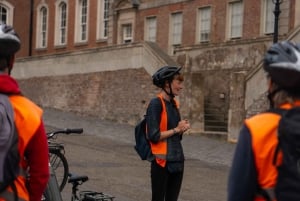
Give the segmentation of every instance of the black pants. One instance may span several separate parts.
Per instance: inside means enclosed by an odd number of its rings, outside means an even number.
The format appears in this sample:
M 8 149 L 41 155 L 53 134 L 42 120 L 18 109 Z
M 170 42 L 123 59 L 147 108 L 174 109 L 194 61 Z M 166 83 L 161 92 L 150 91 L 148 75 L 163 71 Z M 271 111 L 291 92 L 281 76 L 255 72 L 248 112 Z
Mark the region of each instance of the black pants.
M 151 164 L 151 175 L 152 195 L 152 201 L 177 201 L 180 192 L 183 176 L 183 172 L 171 173 L 166 169 L 168 168 L 164 168 L 160 166 L 154 161 Z

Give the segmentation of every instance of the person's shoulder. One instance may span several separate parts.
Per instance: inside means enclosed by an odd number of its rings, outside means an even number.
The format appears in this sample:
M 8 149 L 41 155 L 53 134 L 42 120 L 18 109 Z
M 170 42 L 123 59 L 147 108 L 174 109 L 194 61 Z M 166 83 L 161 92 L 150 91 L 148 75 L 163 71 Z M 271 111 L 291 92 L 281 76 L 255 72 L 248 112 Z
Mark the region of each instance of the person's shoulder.
M 262 121 L 266 120 L 264 121 L 269 121 L 270 119 L 277 118 L 275 119 L 280 118 L 280 117 L 281 116 L 276 113 L 269 111 L 264 111 L 266 112 L 262 112 L 254 115 L 247 118 L 246 121 Z
M 280 115 L 277 114 L 272 112 L 266 111 L 268 112 L 263 112 L 255 115 L 245 120 L 245 123 L 249 129 L 251 127 L 259 128 L 263 128 L 267 130 L 276 127 L 278 124 L 279 119 L 280 121 Z
M 149 103 L 149 106 L 154 107 L 161 107 L 161 102 L 159 98 L 157 97 L 155 97 L 151 99 Z
M 150 103 L 155 104 L 156 104 L 160 103 L 160 99 L 157 97 L 153 97 L 150 101 Z

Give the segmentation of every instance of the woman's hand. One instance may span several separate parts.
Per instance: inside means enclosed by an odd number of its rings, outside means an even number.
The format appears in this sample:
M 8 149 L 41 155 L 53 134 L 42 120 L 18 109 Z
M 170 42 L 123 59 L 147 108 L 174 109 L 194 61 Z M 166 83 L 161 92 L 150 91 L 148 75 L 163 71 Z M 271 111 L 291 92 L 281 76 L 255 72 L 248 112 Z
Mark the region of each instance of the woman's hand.
M 181 134 L 185 132 L 189 129 L 190 129 L 190 124 L 188 120 L 186 119 L 180 121 L 175 129 L 177 132 L 178 130 L 180 134 L 181 132 Z

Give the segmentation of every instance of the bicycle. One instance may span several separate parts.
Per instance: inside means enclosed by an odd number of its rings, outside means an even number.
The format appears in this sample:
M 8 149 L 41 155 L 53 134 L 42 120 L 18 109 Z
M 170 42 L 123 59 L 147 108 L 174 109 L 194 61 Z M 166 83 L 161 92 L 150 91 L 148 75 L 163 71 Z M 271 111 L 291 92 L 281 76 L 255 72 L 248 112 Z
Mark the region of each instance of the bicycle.
M 49 160 L 52 167 L 55 172 L 56 178 L 59 186 L 59 190 L 62 191 L 66 184 L 68 179 L 69 168 L 67 160 L 65 156 L 65 151 L 64 146 L 62 143 L 58 143 L 50 140 L 55 139 L 57 134 L 80 134 L 84 131 L 83 130 L 82 128 L 77 128 L 73 129 L 67 128 L 66 129 L 58 130 L 51 132 L 47 133 L 48 142 L 49 150 Z
M 78 186 L 81 185 L 89 179 L 88 176 L 84 175 L 81 175 L 79 176 L 69 173 L 69 177 L 68 182 L 72 184 L 71 201 L 113 201 L 115 197 L 111 196 L 112 195 L 105 194 L 101 192 L 91 191 L 79 191 L 79 190 Z
M 55 139 L 56 134 L 68 134 L 75 133 L 79 134 L 83 132 L 83 128 L 75 129 L 71 129 L 67 128 L 62 130 L 58 130 L 51 132 L 47 133 L 48 142 L 49 150 L 49 163 L 50 177 L 47 186 L 43 195 L 42 200 L 47 201 L 62 201 L 61 193 L 60 193 L 63 189 L 67 181 L 68 177 L 69 170 L 68 163 L 64 155 L 64 153 L 65 153 L 63 144 L 51 141 L 51 139 Z

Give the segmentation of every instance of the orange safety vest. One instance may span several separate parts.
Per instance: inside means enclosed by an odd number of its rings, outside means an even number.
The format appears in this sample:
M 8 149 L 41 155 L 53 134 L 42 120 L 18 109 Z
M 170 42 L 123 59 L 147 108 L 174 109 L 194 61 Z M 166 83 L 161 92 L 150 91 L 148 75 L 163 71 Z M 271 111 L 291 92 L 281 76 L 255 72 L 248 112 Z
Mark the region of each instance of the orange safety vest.
M 41 123 L 42 113 L 42 109 L 26 98 L 22 96 L 18 95 L 9 96 L 10 101 L 14 110 L 14 115 L 15 123 L 19 137 L 18 145 L 21 162 L 20 160 L 20 164 L 21 170 L 20 174 L 15 181 L 15 184 L 18 194 L 19 201 L 29 201 L 29 194 L 26 187 L 26 177 L 25 173 L 28 167 L 24 154 L 27 146 L 30 140 L 33 136 Z M 14 200 L 14 194 L 10 186 L 8 189 L 0 194 L 0 201 Z
M 249 119 L 245 120 L 245 123 L 249 130 L 251 134 L 253 155 L 254 155 L 254 160 L 256 167 L 258 184 L 261 188 L 269 193 L 273 199 L 273 201 L 276 201 L 275 196 L 274 188 L 276 184 L 278 174 L 277 171 L 277 167 L 273 164 L 273 160 L 276 148 L 278 143 L 277 132 L 279 121 L 281 117 L 279 114 L 271 113 L 265 113 L 259 114 Z M 283 153 L 279 152 L 276 165 L 280 165 L 282 161 L 282 154 Z M 265 201 L 265 199 L 259 195 L 253 200 L 258 201 Z M 285 104 L 280 107 L 286 109 L 290 109 L 292 106 L 289 104 Z
M 167 139 L 163 139 L 156 143 L 150 142 L 151 150 L 153 155 L 155 156 L 157 164 L 158 164 L 163 167 L 167 166 L 166 165 L 167 146 Z M 164 100 L 163 101 L 163 96 L 160 94 L 157 95 L 157 96 L 160 100 L 162 104 L 162 108 L 160 126 L 160 132 L 167 131 L 167 123 L 168 121 L 167 112 Z M 175 99 L 176 106 L 178 109 L 178 103 Z

